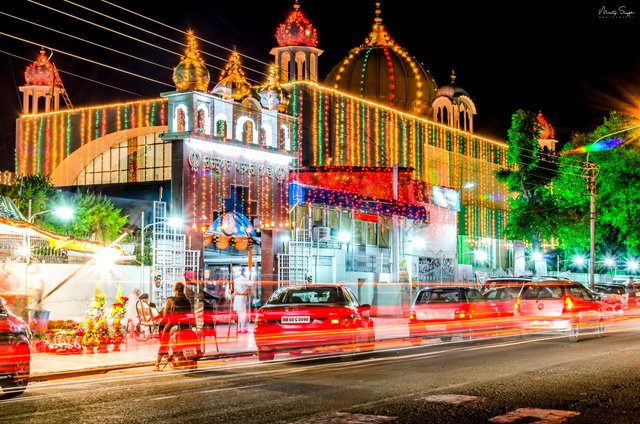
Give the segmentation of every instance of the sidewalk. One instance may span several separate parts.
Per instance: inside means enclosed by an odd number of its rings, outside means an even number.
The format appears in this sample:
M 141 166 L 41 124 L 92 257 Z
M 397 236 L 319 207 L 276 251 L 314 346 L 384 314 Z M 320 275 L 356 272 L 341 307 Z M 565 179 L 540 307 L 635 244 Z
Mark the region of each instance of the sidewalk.
M 43 353 L 32 350 L 30 381 L 42 381 L 85 374 L 104 373 L 113 370 L 142 367 L 147 367 L 151 368 L 156 359 L 159 343 L 158 339 L 152 339 L 145 341 L 137 341 L 133 338 L 127 338 L 127 344 L 121 344 L 121 350 L 116 352 L 111 351 L 112 346 L 109 353 L 77 354 L 64 355 L 52 353 Z M 249 333 L 235 335 L 235 326 L 231 327 L 229 340 L 227 337 L 228 325 L 219 323 L 216 328 L 217 332 L 218 351 L 213 337 L 206 337 L 203 359 L 211 359 L 222 358 L 240 355 L 255 355 L 256 348 L 252 332 L 253 324 L 250 325 Z M 377 340 L 408 338 L 408 327 L 406 318 L 373 317 Z

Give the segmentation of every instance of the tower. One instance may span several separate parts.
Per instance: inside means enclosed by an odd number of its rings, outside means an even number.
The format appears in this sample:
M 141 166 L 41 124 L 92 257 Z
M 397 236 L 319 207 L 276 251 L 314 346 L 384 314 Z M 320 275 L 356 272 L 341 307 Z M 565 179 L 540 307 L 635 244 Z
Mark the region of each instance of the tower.
M 50 61 L 52 54 L 47 57 L 43 46 L 39 55 L 35 61 L 27 67 L 24 73 L 25 79 L 25 85 L 18 87 L 23 94 L 23 114 L 30 114 L 45 113 L 53 111 L 58 111 L 60 107 L 60 96 L 62 96 L 68 108 L 73 109 L 72 105 L 60 78 L 58 71 L 54 64 Z
M 300 10 L 300 6 L 296 0 L 294 5 L 294 9 L 290 14 L 285 22 L 279 26 L 276 32 L 276 38 L 278 43 L 278 47 L 273 48 L 270 53 L 275 56 L 275 62 L 280 70 L 280 82 L 285 83 L 291 81 L 304 80 L 318 82 L 318 58 L 323 52 L 316 47 L 318 43 L 316 30 L 304 16 Z

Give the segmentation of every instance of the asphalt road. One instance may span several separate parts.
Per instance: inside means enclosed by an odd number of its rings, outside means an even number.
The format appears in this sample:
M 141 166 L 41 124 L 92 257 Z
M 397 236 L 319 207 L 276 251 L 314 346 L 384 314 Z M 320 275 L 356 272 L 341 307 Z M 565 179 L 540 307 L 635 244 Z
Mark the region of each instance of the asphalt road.
M 197 371 L 187 372 L 166 369 L 160 373 L 137 369 L 86 377 L 30 384 L 26 392 L 18 397 L 0 400 L 0 422 L 5 423 L 300 423 L 485 423 L 489 422 L 546 423 L 640 423 L 640 324 L 627 322 L 609 326 L 606 337 L 586 339 L 573 343 L 564 338 L 535 337 L 479 340 L 471 342 L 439 343 L 412 348 L 408 343 L 392 350 L 377 350 L 374 354 L 354 360 L 279 356 L 275 362 L 259 363 L 254 357 L 215 363 L 201 363 Z

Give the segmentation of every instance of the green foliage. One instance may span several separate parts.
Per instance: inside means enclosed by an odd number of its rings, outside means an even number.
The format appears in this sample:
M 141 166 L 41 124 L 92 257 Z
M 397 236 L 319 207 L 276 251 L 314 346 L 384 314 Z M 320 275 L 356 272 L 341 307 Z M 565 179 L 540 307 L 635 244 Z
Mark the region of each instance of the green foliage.
M 640 155 L 633 131 L 619 133 L 610 138 L 622 138 L 623 145 L 610 150 L 590 152 L 588 158 L 598 169 L 596 191 L 596 232 L 595 236 L 596 248 L 600 256 L 608 252 L 628 253 L 637 254 L 640 250 L 640 188 L 636 182 L 640 180 Z M 558 234 L 560 243 L 566 248 L 587 250 L 589 245 L 589 203 L 590 199 L 584 180 L 584 171 L 579 170 L 587 158 L 586 153 L 581 155 L 565 155 L 561 157 L 561 166 L 562 172 L 554 182 L 559 197 L 558 204 L 564 214 L 565 224 L 564 230 Z M 585 134 L 575 134 L 568 149 L 589 145 L 610 134 L 630 127 L 637 123 L 633 118 L 612 111 L 593 132 Z
M 537 249 L 543 240 L 550 238 L 554 235 L 555 227 L 548 217 L 553 212 L 555 205 L 553 193 L 550 188 L 550 184 L 557 171 L 557 163 L 554 157 L 541 149 L 538 141 L 540 134 L 541 126 L 535 113 L 519 110 L 512 117 L 512 125 L 508 132 L 508 147 L 507 158 L 508 168 L 496 171 L 496 178 L 507 186 L 509 191 L 517 195 L 509 200 L 509 213 L 505 233 L 508 238 L 527 241 Z
M 57 192 L 55 187 L 52 183 L 49 176 L 35 175 L 29 175 L 17 178 L 13 186 L 5 186 L 6 190 L 6 195 L 12 198 L 17 207 L 26 218 L 28 218 L 29 212 L 29 200 L 31 200 L 31 215 L 50 209 L 53 199 L 57 199 Z

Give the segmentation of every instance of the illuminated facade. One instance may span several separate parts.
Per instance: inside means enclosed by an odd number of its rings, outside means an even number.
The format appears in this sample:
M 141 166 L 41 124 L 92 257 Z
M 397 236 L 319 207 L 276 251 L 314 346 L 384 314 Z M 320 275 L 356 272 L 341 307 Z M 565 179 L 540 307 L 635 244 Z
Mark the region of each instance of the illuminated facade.
M 297 5 L 276 33 L 277 46 L 271 50 L 278 66 L 271 68 L 265 85 L 253 88 L 245 79 L 237 52 L 233 52 L 216 85 L 209 91 L 209 75 L 192 34 L 188 35 L 186 53 L 172 75 L 177 89 L 150 100 L 68 110 L 31 110 L 17 120 L 16 173 L 21 175 L 37 173 L 51 175 L 53 183 L 60 187 L 150 184 L 169 188 L 173 213 L 182 213 L 187 222 L 187 235 L 192 249 L 202 248 L 202 231 L 216 216 L 231 210 L 241 210 L 263 233 L 263 245 L 280 244 L 275 234 L 290 229 L 295 233 L 297 226 L 288 213 L 288 184 L 290 167 L 349 167 L 361 169 L 390 168 L 395 165 L 411 171 L 411 179 L 420 182 L 427 191 L 435 187 L 458 191 L 461 205 L 457 220 L 458 245 L 447 249 L 447 259 L 472 264 L 472 249 L 484 249 L 491 259 L 485 266 L 509 268 L 510 243 L 502 236 L 507 211 L 507 189 L 494 178 L 494 171 L 506 165 L 506 144 L 473 135 L 473 117 L 477 110 L 468 93 L 456 85 L 453 77 L 450 84 L 439 88 L 429 71 L 391 38 L 383 25 L 378 3 L 373 29 L 364 42 L 333 68 L 323 83 L 318 75 L 318 35 Z M 308 229 L 334 218 L 328 212 L 325 218 L 312 221 Z M 33 91 L 37 81 L 27 79 L 23 92 Z M 428 230 L 437 233 L 435 225 Z

